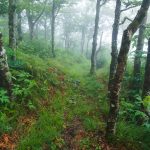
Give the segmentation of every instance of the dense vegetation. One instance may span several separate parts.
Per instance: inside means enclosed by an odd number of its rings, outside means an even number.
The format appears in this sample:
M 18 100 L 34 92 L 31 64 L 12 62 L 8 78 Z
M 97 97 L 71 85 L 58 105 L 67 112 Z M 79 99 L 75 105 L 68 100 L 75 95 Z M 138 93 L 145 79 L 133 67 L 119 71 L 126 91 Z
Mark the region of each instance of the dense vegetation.
M 1 0 L 0 5 L 0 44 L 0 149 L 5 150 L 117 150 L 150 150 L 150 41 L 149 10 L 150 0 L 118 0 L 114 1 L 104 0 L 87 1 L 57 0 Z M 112 40 L 107 37 L 112 35 Z M 118 29 L 122 27 L 124 32 Z M 122 36 L 122 43 L 119 38 Z M 134 12 L 132 17 L 130 12 Z M 108 31 L 112 26 L 112 31 Z

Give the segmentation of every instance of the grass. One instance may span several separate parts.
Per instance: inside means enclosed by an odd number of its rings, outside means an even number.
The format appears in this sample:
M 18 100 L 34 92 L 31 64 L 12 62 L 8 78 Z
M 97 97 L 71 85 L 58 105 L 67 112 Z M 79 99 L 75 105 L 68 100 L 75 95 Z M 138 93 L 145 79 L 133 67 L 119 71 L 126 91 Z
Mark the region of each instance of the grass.
M 90 149 L 94 144 L 94 148 L 98 150 L 101 149 L 101 144 L 97 141 L 97 137 L 93 137 L 95 133 L 99 133 L 100 130 L 104 135 L 106 123 L 106 118 L 108 114 L 107 90 L 107 85 L 108 73 L 106 68 L 97 70 L 97 76 L 89 76 L 90 61 L 82 56 L 78 56 L 74 54 L 61 51 L 59 55 L 55 59 L 51 58 L 52 59 L 46 58 L 42 59 L 32 54 L 29 55 L 24 53 L 21 50 L 17 52 L 17 58 L 19 62 L 19 70 L 17 70 L 18 66 L 16 66 L 10 62 L 12 72 L 15 77 L 23 72 L 21 71 L 28 72 L 32 76 L 30 80 L 34 80 L 36 83 L 36 88 L 33 89 L 32 94 L 24 99 L 27 101 L 31 99 L 33 104 L 36 108 L 35 110 L 31 110 L 18 103 L 16 105 L 13 109 L 16 108 L 18 113 L 16 119 L 19 114 L 28 118 L 33 115 L 33 119 L 31 119 L 31 124 L 30 124 L 22 128 L 22 122 L 16 121 L 15 128 L 13 124 L 13 130 L 18 129 L 19 134 L 19 139 L 17 143 L 17 150 L 25 150 L 30 149 L 35 150 L 50 149 L 54 150 L 61 149 L 67 144 L 63 136 L 65 133 L 66 128 L 73 128 L 70 125 L 74 124 L 74 119 L 77 118 L 80 120 L 80 125 L 83 129 L 85 135 L 79 139 L 79 147 L 81 148 Z M 148 150 L 149 145 L 148 142 L 149 136 L 149 131 L 142 127 L 132 124 L 128 124 L 120 120 L 118 124 L 117 130 L 117 134 L 115 138 L 114 147 L 124 146 L 128 149 L 138 150 L 140 148 L 146 150 Z M 23 81 L 17 84 L 22 85 Z M 24 103 L 26 107 L 26 102 Z M 7 125 L 7 123 L 3 122 Z

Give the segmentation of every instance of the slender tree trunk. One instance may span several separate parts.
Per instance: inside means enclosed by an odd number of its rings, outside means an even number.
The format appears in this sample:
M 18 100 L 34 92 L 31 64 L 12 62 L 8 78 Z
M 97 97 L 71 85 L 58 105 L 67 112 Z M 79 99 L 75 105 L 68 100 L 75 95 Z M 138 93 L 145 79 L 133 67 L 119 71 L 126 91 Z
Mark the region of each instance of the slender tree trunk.
M 138 38 L 136 51 L 135 54 L 134 64 L 133 77 L 132 89 L 136 91 L 138 94 L 140 91 L 142 82 L 141 84 L 141 57 L 143 50 L 144 45 L 144 41 L 145 37 L 144 39 L 145 26 L 147 19 L 147 15 L 144 19 L 144 20 L 139 29 L 139 34 Z
M 0 32 L 0 87 L 5 88 L 7 90 L 10 97 L 12 96 L 12 80 L 8 65 L 7 61 L 7 57 L 5 49 L 3 48 L 2 39 L 2 35 Z
M 116 130 L 116 125 L 119 109 L 119 97 L 123 76 L 125 69 L 127 61 L 128 54 L 130 47 L 131 41 L 134 33 L 135 33 L 142 22 L 146 15 L 150 4 L 150 0 L 143 0 L 141 7 L 137 14 L 135 18 L 132 22 L 127 28 L 124 32 L 123 34 L 121 47 L 118 58 L 118 63 L 115 75 L 114 74 L 114 78 L 112 82 L 112 86 L 110 88 L 109 101 L 110 99 L 110 107 L 109 114 L 107 122 L 106 135 L 108 137 L 111 135 L 115 134 Z
M 150 39 L 149 37 L 148 44 L 148 50 L 146 64 L 145 69 L 144 82 L 142 95 L 143 99 L 144 97 L 150 95 Z
M 36 23 L 35 28 L 35 36 L 37 40 L 39 37 L 39 25 L 40 24 Z
M 110 72 L 109 77 L 108 90 L 108 94 L 110 91 L 110 89 L 112 82 L 113 79 L 116 71 L 117 63 L 118 52 L 117 41 L 118 37 L 119 25 L 121 13 L 121 0 L 117 0 L 116 3 L 115 15 L 113 27 L 112 37 L 111 50 L 112 48 L 111 57 Z
M 98 51 L 97 49 L 96 54 L 96 60 L 98 55 L 98 54 L 101 50 L 102 46 L 103 34 L 103 33 L 102 31 L 100 38 Z
M 52 49 L 52 56 L 55 57 L 56 57 L 55 52 L 55 1 L 53 0 L 52 9 L 52 15 L 51 28 L 51 49 L 52 47 L 51 51 Z
M 86 56 L 88 59 L 88 57 L 89 48 L 90 38 L 87 39 L 86 50 Z
M 30 36 L 30 40 L 33 40 L 34 34 L 34 26 L 32 22 L 29 27 Z
M 28 19 L 29 32 L 30 40 L 33 40 L 34 34 L 34 26 L 35 24 L 33 22 L 32 16 L 30 15 L 30 11 L 28 10 L 26 10 L 27 19 Z
M 44 21 L 44 37 L 47 42 L 47 13 Z
M 21 27 L 22 23 L 22 18 L 20 10 L 17 14 L 17 27 L 18 39 L 17 37 L 18 42 L 17 42 L 18 44 L 21 40 L 22 42 L 23 37 L 22 32 L 22 25 Z
M 14 0 L 9 0 L 9 47 L 15 51 L 16 45 L 15 28 L 17 27 L 15 27 L 16 15 L 16 1 Z M 17 59 L 15 57 L 15 53 L 14 56 L 13 55 L 12 60 L 13 60 Z
M 85 38 L 85 30 L 83 26 L 82 31 L 81 44 L 81 53 L 83 56 L 84 50 Z
M 96 57 L 95 53 L 96 55 L 97 41 L 98 30 L 99 20 L 100 8 L 100 4 L 101 0 L 97 0 L 96 9 L 96 10 L 95 25 L 93 38 L 92 49 L 91 61 L 91 65 L 90 74 L 95 74 L 96 70 Z

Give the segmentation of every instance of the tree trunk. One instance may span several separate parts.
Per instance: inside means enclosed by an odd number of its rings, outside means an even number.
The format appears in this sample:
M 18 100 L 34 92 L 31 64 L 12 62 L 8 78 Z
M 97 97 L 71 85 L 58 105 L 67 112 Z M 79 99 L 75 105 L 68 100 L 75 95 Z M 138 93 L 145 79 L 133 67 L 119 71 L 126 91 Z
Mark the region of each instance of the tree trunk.
M 16 14 L 16 1 L 14 0 L 9 0 L 9 47 L 15 51 L 16 45 L 15 28 Z M 17 59 L 15 57 L 15 53 L 14 56 L 13 55 L 12 60 L 13 60 Z
M 118 62 L 116 72 L 114 76 L 114 78 L 112 82 L 112 86 L 110 88 L 109 101 L 110 99 L 110 107 L 109 114 L 107 122 L 106 135 L 108 137 L 111 135 L 115 134 L 116 130 L 116 125 L 119 108 L 119 97 L 121 86 L 122 81 L 124 72 L 126 66 L 128 54 L 130 47 L 131 41 L 134 33 L 135 33 L 142 22 L 146 15 L 150 4 L 150 0 L 143 0 L 141 7 L 137 14 L 135 18 L 132 22 L 127 28 L 124 32 L 123 35 L 122 42 L 118 58 Z
M 97 49 L 96 54 L 96 60 L 98 55 L 98 54 L 101 50 L 102 46 L 103 34 L 103 33 L 102 31 L 100 38 L 98 51 Z
M 99 20 L 100 8 L 100 4 L 101 0 L 97 0 L 96 9 L 96 10 L 95 25 L 93 38 L 92 49 L 91 61 L 91 65 L 90 74 L 95 74 L 96 70 L 96 57 L 95 53 L 96 55 L 97 41 L 98 30 Z
M 118 52 L 117 41 L 118 37 L 119 25 L 121 13 L 121 0 L 117 0 L 116 3 L 115 15 L 113 27 L 112 38 L 111 50 L 112 48 L 111 57 L 110 72 L 109 77 L 108 90 L 108 94 L 110 91 L 110 89 L 112 82 L 113 79 L 116 71 L 117 63 Z
M 30 40 L 33 40 L 34 34 L 34 26 L 32 22 L 29 26 L 30 38 Z
M 22 42 L 23 37 L 22 32 L 22 25 L 21 27 L 22 23 L 22 19 L 21 12 L 18 12 L 17 15 L 17 27 L 18 39 L 17 37 L 18 42 L 17 42 L 18 44 L 21 40 Z
M 144 80 L 143 91 L 142 96 L 143 98 L 149 95 L 150 95 L 150 39 L 149 37 L 148 44 L 148 50 L 146 64 L 145 71 Z
M 27 19 L 28 19 L 29 32 L 30 40 L 33 40 L 34 34 L 34 26 L 35 24 L 33 22 L 32 16 L 30 15 L 30 11 L 28 10 L 26 10 Z
M 52 49 L 52 56 L 55 57 L 56 57 L 55 52 L 55 1 L 53 0 L 52 9 L 52 15 L 51 28 L 51 49 L 52 47 L 51 51 Z
M 88 57 L 89 48 L 90 38 L 87 39 L 86 50 L 86 56 L 88 59 Z
M 133 77 L 132 89 L 136 91 L 136 92 L 140 94 L 139 92 L 140 92 L 142 82 L 141 84 L 141 57 L 143 50 L 144 45 L 144 41 L 145 37 L 144 39 L 145 26 L 147 19 L 147 15 L 144 19 L 143 23 L 141 25 L 139 30 L 139 34 L 138 38 L 136 51 L 135 54 L 134 64 Z
M 35 25 L 35 38 L 38 39 L 39 37 L 39 24 L 37 22 Z
M 82 31 L 81 44 L 81 53 L 83 56 L 84 50 L 85 38 L 85 31 L 84 27 L 82 27 Z
M 44 36 L 46 42 L 47 40 L 47 14 L 45 14 L 44 25 Z
M 5 88 L 8 92 L 8 94 L 11 98 L 12 94 L 12 83 L 11 74 L 10 74 L 8 65 L 7 61 L 7 57 L 5 49 L 3 48 L 2 41 L 2 35 L 0 32 L 0 87 Z

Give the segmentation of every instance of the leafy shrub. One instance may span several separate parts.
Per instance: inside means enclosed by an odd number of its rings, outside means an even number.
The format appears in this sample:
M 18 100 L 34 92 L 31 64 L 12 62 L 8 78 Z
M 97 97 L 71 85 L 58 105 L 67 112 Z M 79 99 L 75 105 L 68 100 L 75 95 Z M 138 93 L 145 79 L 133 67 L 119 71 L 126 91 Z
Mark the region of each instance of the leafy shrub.
M 149 150 L 150 145 L 149 141 L 150 137 L 150 130 L 143 127 L 134 125 L 135 124 L 129 124 L 128 122 L 128 124 L 122 121 L 123 122 L 119 122 L 117 126 L 116 141 L 118 144 L 121 143 L 125 145 L 127 149 L 144 150 Z
M 150 111 L 150 96 L 148 96 L 144 98 L 143 103 L 144 107 L 146 108 L 149 113 Z
M 7 91 L 2 89 L 0 89 L 0 104 L 5 104 L 9 103 L 9 98 L 7 94 Z
M 121 103 L 121 105 L 120 116 L 126 120 L 126 121 L 134 123 L 146 125 L 149 121 L 149 119 L 145 113 L 141 111 L 141 108 L 142 102 L 140 101 L 135 102 L 134 104 L 130 102 L 127 102 L 123 100 Z
M 0 135 L 11 130 L 10 123 L 9 125 L 8 119 L 6 115 L 7 114 L 2 113 L 1 111 L 0 113 Z

